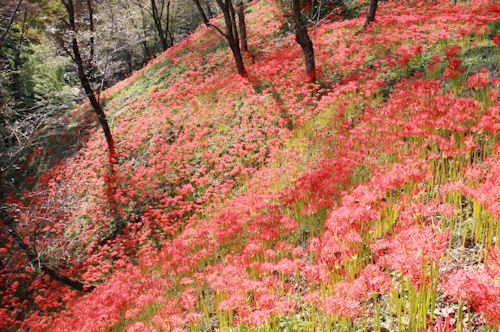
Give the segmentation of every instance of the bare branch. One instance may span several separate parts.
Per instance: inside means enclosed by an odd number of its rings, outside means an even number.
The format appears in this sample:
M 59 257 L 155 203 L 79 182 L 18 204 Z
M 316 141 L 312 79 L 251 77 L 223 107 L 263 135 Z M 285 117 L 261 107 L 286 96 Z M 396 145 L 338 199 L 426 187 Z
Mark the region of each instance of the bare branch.
M 15 17 L 18 10 L 23 0 L 19 0 L 17 3 L 15 8 L 9 19 L 7 26 L 0 36 L 0 48 L 2 47 L 6 40 L 6 37 L 10 29 Z
M 193 1 L 198 9 L 199 12 L 202 17 L 204 24 L 208 26 L 212 27 L 217 30 L 220 34 L 226 38 L 228 38 L 228 37 L 221 29 L 214 25 L 210 23 L 199 1 L 200 0 L 193 0 Z M 220 6 L 219 0 L 216 2 L 218 2 Z

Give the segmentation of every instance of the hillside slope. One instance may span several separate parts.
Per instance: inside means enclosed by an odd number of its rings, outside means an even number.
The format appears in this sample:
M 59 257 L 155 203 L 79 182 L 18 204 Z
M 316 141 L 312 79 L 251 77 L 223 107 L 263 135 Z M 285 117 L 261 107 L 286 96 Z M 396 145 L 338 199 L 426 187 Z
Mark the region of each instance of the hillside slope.
M 32 283 L 33 313 L 21 322 L 10 321 L 8 309 L 0 313 L 12 327 L 19 323 L 33 330 L 232 330 L 423 330 L 446 322 L 458 328 L 496 330 L 500 323 L 500 203 L 499 121 L 500 3 L 485 1 L 454 4 L 450 2 L 404 4 L 390 1 L 381 3 L 375 23 L 366 32 L 358 33 L 364 18 L 321 24 L 311 33 L 321 74 L 317 83 L 305 83 L 300 49 L 286 30 L 286 21 L 275 1 L 255 1 L 248 9 L 250 55 L 246 56 L 248 78 L 236 75 L 229 51 L 216 32 L 204 26 L 121 83 L 106 92 L 106 107 L 118 147 L 114 172 L 109 172 L 104 137 L 93 131 L 84 149 L 46 176 L 44 183 L 23 202 L 24 232 L 42 229 L 36 244 L 45 255 L 75 262 L 66 271 L 98 287 L 85 296 L 44 278 Z M 106 182 L 113 184 L 119 217 L 110 213 Z M 102 245 L 102 239 L 121 226 L 123 230 L 117 238 Z M 5 308 L 14 310 L 17 302 L 3 299 Z M 39 225 L 34 224 L 33 211 L 39 211 Z M 24 276 L 12 274 L 10 283 Z M 55 201 L 59 209 L 48 209 Z

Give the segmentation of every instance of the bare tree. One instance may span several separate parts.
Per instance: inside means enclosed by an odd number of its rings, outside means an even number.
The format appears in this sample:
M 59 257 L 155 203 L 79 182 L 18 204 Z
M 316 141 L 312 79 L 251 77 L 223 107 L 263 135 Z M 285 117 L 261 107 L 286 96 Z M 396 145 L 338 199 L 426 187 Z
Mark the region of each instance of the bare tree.
M 295 31 L 295 39 L 297 43 L 301 46 L 305 59 L 306 70 L 306 74 L 309 79 L 314 80 L 315 78 L 315 62 L 313 45 L 308 33 L 307 28 L 302 17 L 300 0 L 290 0 L 290 4 L 292 17 Z
M 8 35 L 8 34 L 13 23 L 17 13 L 22 2 L 22 0 L 18 0 L 9 18 L 6 26 L 0 35 L 0 50 L 3 45 L 7 39 Z
M 41 255 L 37 251 L 34 246 L 28 244 L 20 233 L 17 228 L 17 222 L 12 211 L 9 210 L 8 205 L 5 200 L 5 195 L 2 176 L 2 172 L 0 169 L 0 219 L 8 234 L 13 241 L 13 242 L 25 255 L 32 266 L 37 267 L 39 271 L 45 273 L 52 279 L 77 290 L 88 292 L 93 290 L 95 286 L 83 282 L 70 277 L 63 273 L 57 268 L 53 266 Z
M 108 168 L 109 175 L 105 177 L 105 190 L 110 213 L 114 221 L 110 228 L 121 230 L 124 226 L 124 220 L 121 218 L 115 197 L 116 189 L 115 174 L 113 165 L 116 163 L 116 152 L 113 137 L 105 114 L 100 103 L 99 97 L 101 90 L 95 91 L 92 87 L 92 79 L 93 59 L 95 52 L 94 47 L 94 37 L 95 32 L 93 22 L 93 7 L 92 0 L 84 0 L 84 4 L 77 0 L 61 0 L 66 10 L 67 20 L 63 20 L 66 34 L 60 34 L 56 36 L 61 46 L 72 59 L 77 67 L 77 71 L 80 82 L 98 119 L 105 136 L 108 148 L 109 163 Z M 88 58 L 84 62 L 78 38 L 81 34 L 79 30 L 81 24 L 86 21 L 86 27 L 88 28 L 86 49 Z M 100 89 L 103 88 L 102 81 Z
M 163 51 L 172 46 L 174 42 L 174 39 L 172 31 L 173 27 L 172 26 L 171 0 L 150 0 L 149 4 L 148 6 L 146 1 L 134 0 L 133 3 L 144 11 L 149 14 L 153 21 L 157 36 L 160 41 L 161 47 Z
M 4 95 L 4 91 L 0 90 L 0 228 L 3 232 L 17 248 L 16 254 L 26 257 L 28 262 L 40 272 L 47 274 L 52 279 L 58 281 L 68 286 L 81 291 L 90 291 L 95 287 L 70 277 L 48 262 L 42 254 L 38 252 L 35 246 L 20 233 L 18 225 L 19 223 L 16 217 L 15 206 L 8 204 L 6 199 L 8 191 L 6 188 L 5 174 L 10 168 L 14 167 L 25 150 L 36 145 L 37 141 L 41 137 L 35 137 L 40 128 L 49 124 L 54 121 L 54 114 L 56 110 L 51 110 L 45 107 L 36 107 L 27 111 L 21 110 L 13 110 Z
M 237 70 L 240 75 L 246 75 L 246 71 L 239 42 L 239 35 L 237 27 L 237 19 L 233 5 L 232 0 L 216 0 L 217 3 L 223 14 L 225 23 L 225 32 L 215 25 L 211 24 L 199 0 L 193 0 L 205 24 L 214 28 L 225 38 L 232 52 Z M 246 40 L 246 30 L 244 33 Z M 240 29 L 242 28 L 240 24 Z
M 151 0 L 152 17 L 156 28 L 164 51 L 173 45 L 173 39 L 170 28 L 171 23 L 170 10 L 171 0 L 166 1 L 162 0 L 160 2 L 160 7 L 158 7 L 155 0 Z M 165 24 L 163 24 L 163 18 L 164 8 L 166 4 L 166 15 Z
M 131 0 L 106 0 L 101 2 L 99 7 L 97 8 L 100 14 L 100 25 L 102 39 L 114 44 L 115 49 L 120 48 L 124 50 L 117 52 L 125 55 L 129 71 L 135 68 L 135 64 L 143 64 L 150 60 L 154 54 L 150 41 L 154 40 L 152 31 L 149 22 L 150 14 L 144 8 L 143 2 L 138 2 Z M 139 53 L 143 54 L 140 60 L 137 58 Z
M 71 0 L 60 0 L 66 9 L 67 19 L 62 19 L 64 29 L 56 34 L 56 38 L 67 55 L 71 57 L 77 68 L 78 77 L 88 99 L 97 117 L 105 136 L 110 155 L 115 155 L 115 149 L 113 137 L 105 114 L 100 103 L 99 97 L 100 91 L 95 91 L 92 86 L 92 65 L 95 53 L 95 44 L 94 35 L 95 33 L 92 0 L 85 0 L 85 4 Z M 80 28 L 85 20 L 89 31 L 87 45 L 88 45 L 86 62 L 83 57 L 78 37 L 81 37 Z

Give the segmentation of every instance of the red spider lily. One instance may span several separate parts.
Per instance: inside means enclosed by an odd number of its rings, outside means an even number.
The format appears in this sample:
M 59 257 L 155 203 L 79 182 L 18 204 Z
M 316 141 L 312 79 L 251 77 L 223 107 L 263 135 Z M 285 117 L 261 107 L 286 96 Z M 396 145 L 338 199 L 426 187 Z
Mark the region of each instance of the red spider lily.
M 489 252 L 489 259 L 485 265 L 485 269 L 473 269 L 467 270 L 461 269 L 449 277 L 447 281 L 442 285 L 446 293 L 456 300 L 461 301 L 466 301 L 485 316 L 486 320 L 493 324 L 498 324 L 500 321 L 500 283 L 498 279 L 500 275 L 500 250 L 492 248 Z
M 386 292 L 391 284 L 387 270 L 398 270 L 416 282 L 425 282 L 421 275 L 422 261 L 436 263 L 446 250 L 449 234 L 438 230 L 438 217 L 453 218 L 456 213 L 440 191 L 454 190 L 478 200 L 498 220 L 498 158 L 496 154 L 458 175 L 468 179 L 427 190 L 433 165 L 443 162 L 445 170 L 461 157 L 468 158 L 477 148 L 481 138 L 499 133 L 497 100 L 491 87 L 492 106 L 484 110 L 473 99 L 441 94 L 441 82 L 415 76 L 392 87 L 388 97 L 374 99 L 387 85 L 385 74 L 397 67 L 399 55 L 408 61 L 438 40 L 469 35 L 499 15 L 486 1 L 465 5 L 418 3 L 413 6 L 388 2 L 380 11 L 378 32 L 352 36 L 357 20 L 320 24 L 313 36 L 325 77 L 331 74 L 335 83 L 316 101 L 315 84 L 303 85 L 295 64 L 301 59 L 291 37 L 278 38 L 274 34 L 286 20 L 273 2 L 259 1 L 251 14 L 255 32 L 249 43 L 262 53 L 246 78 L 235 78 L 224 64 L 230 59 L 226 53 L 204 54 L 198 47 L 214 46 L 215 39 L 209 30 L 203 27 L 150 63 L 162 67 L 158 73 L 145 68 L 108 91 L 111 96 L 135 81 L 165 74 L 179 65 L 186 68 L 151 88 L 148 94 L 121 104 L 120 97 L 109 102 L 116 110 L 117 160 L 116 201 L 128 223 L 121 237 L 96 251 L 91 248 L 111 220 L 105 204 L 106 155 L 101 152 L 104 142 L 91 132 L 86 148 L 42 179 L 51 198 L 62 183 L 69 183 L 63 195 L 79 197 L 67 215 L 62 212 L 41 228 L 45 233 L 62 234 L 69 229 L 90 243 L 81 264 L 73 272 L 90 282 L 103 282 L 93 293 L 83 298 L 45 278 L 32 284 L 37 306 L 47 314 L 34 314 L 24 322 L 34 330 L 101 330 L 124 319 L 141 319 L 141 310 L 156 302 L 162 308 L 149 322 L 128 326 L 134 328 L 185 329 L 201 322 L 198 289 L 208 289 L 221 297 L 211 307 L 238 314 L 234 324 L 262 325 L 278 315 L 296 314 L 295 303 L 281 293 L 289 292 L 324 312 L 347 318 L 357 318 L 371 292 Z M 450 278 L 449 292 L 467 298 L 492 321 L 497 308 L 494 299 L 497 254 L 490 254 L 490 263 L 469 280 L 462 275 Z M 305 227 L 302 219 L 313 218 L 325 210 L 324 232 L 314 239 L 293 241 Z M 373 223 L 394 208 L 396 220 L 386 236 L 372 243 Z M 450 63 L 446 77 L 461 74 L 460 46 L 455 45 L 444 51 Z M 3 278 L 14 295 L 26 277 L 26 258 L 18 257 L 20 272 Z M 26 235 L 37 225 L 30 222 L 29 209 L 22 207 L 20 220 Z M 285 128 L 291 119 L 309 137 L 293 141 L 297 132 Z M 343 263 L 350 263 L 363 252 L 370 252 L 350 274 Z M 9 319 L 9 311 L 0 309 L 0 325 Z M 324 117 L 319 125 L 308 126 L 317 114 Z M 15 246 L 9 243 L 0 255 L 13 253 Z M 8 309 L 23 306 L 12 299 Z M 312 159 L 304 151 L 319 149 Z M 48 201 L 42 198 L 32 204 L 42 206 Z M 377 264 L 364 266 L 373 255 Z M 421 200 L 423 196 L 436 194 L 436 199 Z M 474 76 L 470 84 L 485 84 Z M 64 305 L 68 310 L 51 314 Z M 308 283 L 306 292 L 298 279 Z M 443 62 L 438 54 L 432 62 Z M 356 178 L 361 169 L 365 176 Z
M 494 37 L 493 41 L 495 44 L 500 45 L 500 34 L 498 34 Z
M 430 317 L 428 322 L 430 329 L 430 331 L 435 332 L 451 332 L 455 331 L 455 327 L 451 324 L 451 316 L 447 316 L 445 320 L 441 319 L 443 318 L 439 316 L 436 322 L 436 326 L 435 327 Z
M 449 232 L 439 232 L 426 227 L 410 226 L 412 227 L 405 226 L 393 239 L 381 240 L 374 243 L 372 247 L 381 257 L 384 265 L 401 272 L 410 279 L 417 285 L 427 281 L 422 279 L 422 263 L 435 262 L 445 254 L 447 247 Z
M 366 288 L 370 291 L 377 293 L 384 293 L 388 292 L 391 288 L 392 282 L 389 276 L 385 273 L 381 271 L 380 267 L 376 265 L 371 264 L 366 266 L 361 273 L 361 278 L 366 285 Z
M 482 68 L 479 73 L 470 76 L 467 81 L 467 85 L 471 88 L 475 88 L 475 89 L 486 86 L 490 83 L 489 78 L 489 72 L 486 68 Z

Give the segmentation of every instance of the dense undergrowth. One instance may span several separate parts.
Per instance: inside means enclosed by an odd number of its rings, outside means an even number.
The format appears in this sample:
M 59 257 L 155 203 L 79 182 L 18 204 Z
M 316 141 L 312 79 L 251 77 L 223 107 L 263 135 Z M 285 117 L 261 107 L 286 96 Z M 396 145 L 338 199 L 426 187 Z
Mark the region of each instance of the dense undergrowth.
M 112 173 L 108 167 L 104 137 L 92 131 L 84 149 L 42 178 L 42 184 L 15 202 L 23 234 L 37 234 L 31 243 L 55 263 L 72 262 L 65 271 L 99 287 L 85 296 L 44 278 L 29 280 L 30 263 L 19 257 L 19 273 L 3 275 L 1 326 L 60 331 L 81 330 L 292 330 L 297 331 L 410 330 L 497 330 L 500 323 L 500 238 L 499 86 L 500 38 L 498 33 L 500 4 L 488 1 L 454 2 L 381 3 L 375 24 L 359 34 L 363 18 L 321 24 L 311 33 L 321 74 L 316 83 L 304 83 L 301 53 L 291 35 L 283 36 L 281 26 L 286 22 L 274 1 L 255 1 L 248 10 L 250 54 L 246 57 L 248 77 L 235 75 L 228 49 L 216 32 L 203 27 L 106 93 L 106 105 L 117 144 L 117 159 Z M 119 218 L 110 212 L 105 183 L 113 183 Z M 30 300 L 19 304 L 17 290 L 22 282 L 30 282 Z M 99 243 L 118 227 L 125 227 L 116 240 Z M 16 322 L 16 314 L 31 311 L 30 315 Z M 12 244 L 0 254 L 12 256 Z

